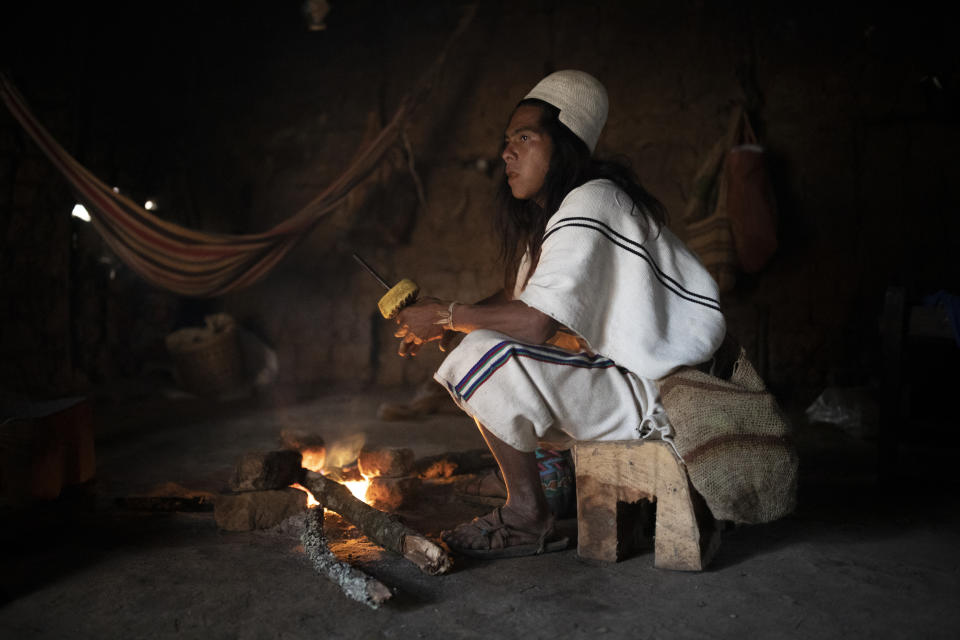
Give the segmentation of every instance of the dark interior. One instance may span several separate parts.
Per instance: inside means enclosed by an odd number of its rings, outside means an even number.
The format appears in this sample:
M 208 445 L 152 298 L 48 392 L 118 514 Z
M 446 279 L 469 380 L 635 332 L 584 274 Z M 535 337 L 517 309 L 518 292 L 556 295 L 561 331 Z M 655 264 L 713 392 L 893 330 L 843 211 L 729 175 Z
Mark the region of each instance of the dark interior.
M 144 279 L 86 221 L 70 215 L 81 196 L 6 108 L 0 114 L 0 425 L 43 424 L 64 399 L 83 404 L 95 436 L 96 474 L 42 498 L 14 495 L 10 479 L 0 500 L 0 635 L 7 637 L 580 637 L 955 637 L 960 627 L 955 601 L 960 596 L 956 410 L 960 365 L 960 55 L 948 9 L 937 4 L 776 3 L 499 1 L 479 3 L 462 33 L 451 38 L 469 3 L 332 1 L 323 19 L 310 17 L 311 2 L 176 2 L 14 3 L 0 25 L 1 69 L 45 128 L 84 168 L 164 221 L 197 231 L 240 235 L 264 232 L 288 219 L 317 197 L 380 132 L 446 45 L 446 58 L 398 137 L 368 175 L 257 282 L 214 296 L 186 296 Z M 719 553 L 704 573 L 657 571 L 647 550 L 608 567 L 578 561 L 575 550 L 510 561 L 458 563 L 451 575 L 430 578 L 343 523 L 331 524 L 332 549 L 396 589 L 393 600 L 374 613 L 313 572 L 293 531 L 281 527 L 241 533 L 221 531 L 210 513 L 124 509 L 122 498 L 155 494 L 165 482 L 217 494 L 242 452 L 275 450 L 282 430 L 305 428 L 330 443 L 362 433 L 368 444 L 412 448 L 418 458 L 484 447 L 472 422 L 441 397 L 425 416 L 385 420 L 382 404 L 408 402 L 427 387 L 443 356 L 434 346 L 413 359 L 396 357 L 395 325 L 376 311 L 382 289 L 350 256 L 357 251 L 391 280 L 412 277 L 430 296 L 480 300 L 504 284 L 492 222 L 503 127 L 518 99 L 545 74 L 570 67 L 591 72 L 607 85 L 611 112 L 597 151 L 628 160 L 646 188 L 667 206 L 670 229 L 687 241 L 695 178 L 737 107 L 744 107 L 763 147 L 776 204 L 777 250 L 757 273 L 740 271 L 721 300 L 729 327 L 790 419 L 801 462 L 798 508 L 788 519 L 725 530 Z M 239 332 L 242 369 L 228 384 L 203 393 L 189 386 L 165 338 L 214 314 L 228 314 Z M 445 484 L 399 515 L 429 536 L 485 509 L 455 504 Z M 11 469 L 28 455 L 12 432 L 0 431 L 0 460 Z

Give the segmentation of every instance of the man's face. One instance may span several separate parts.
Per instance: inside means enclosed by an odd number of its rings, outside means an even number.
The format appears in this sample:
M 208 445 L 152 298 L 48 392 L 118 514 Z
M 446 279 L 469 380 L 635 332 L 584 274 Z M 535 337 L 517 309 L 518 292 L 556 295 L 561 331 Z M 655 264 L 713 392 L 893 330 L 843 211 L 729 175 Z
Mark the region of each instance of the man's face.
M 505 172 L 513 197 L 524 200 L 533 199 L 542 206 L 542 190 L 549 165 L 552 148 L 552 143 L 548 135 L 540 128 L 541 109 L 533 105 L 522 105 L 514 111 L 505 133 L 505 147 L 502 154 L 505 165 Z

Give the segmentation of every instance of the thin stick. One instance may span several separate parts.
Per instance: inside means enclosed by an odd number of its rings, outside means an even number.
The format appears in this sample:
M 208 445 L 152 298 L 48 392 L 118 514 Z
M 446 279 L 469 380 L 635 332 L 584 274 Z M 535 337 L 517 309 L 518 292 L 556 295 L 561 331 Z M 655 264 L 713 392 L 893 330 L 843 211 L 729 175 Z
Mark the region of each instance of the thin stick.
M 452 567 L 452 562 L 444 549 L 421 534 L 405 526 L 392 515 L 378 510 L 355 498 L 345 486 L 314 472 L 306 471 L 302 483 L 314 496 L 320 504 L 336 512 L 359 529 L 365 535 L 378 545 L 388 550 L 402 555 L 415 564 L 427 575 L 440 575 L 446 573 Z
M 175 496 L 132 496 L 116 498 L 116 503 L 120 508 L 137 511 L 170 512 L 205 512 L 214 510 L 213 500 L 208 496 L 185 497 Z
M 347 563 L 340 561 L 329 548 L 323 530 L 323 507 L 316 507 L 307 513 L 301 540 L 307 556 L 317 572 L 322 574 L 339 586 L 347 597 L 377 609 L 381 603 L 389 599 L 392 595 L 391 590 L 379 581 Z
M 377 272 L 361 257 L 355 252 L 352 253 L 353 258 L 388 291 L 391 287 L 378 272 Z

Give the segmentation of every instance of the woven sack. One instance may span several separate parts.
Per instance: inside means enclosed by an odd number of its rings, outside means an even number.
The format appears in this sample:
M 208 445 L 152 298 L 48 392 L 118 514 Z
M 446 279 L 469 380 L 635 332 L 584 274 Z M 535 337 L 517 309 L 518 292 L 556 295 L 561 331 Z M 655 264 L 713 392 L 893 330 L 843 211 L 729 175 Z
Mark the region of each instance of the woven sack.
M 658 381 L 663 404 L 675 431 L 674 444 L 686 467 L 692 485 L 702 495 L 715 518 L 741 523 L 758 523 L 771 521 L 788 514 L 796 507 L 798 459 L 790 437 L 788 422 L 775 399 L 768 391 L 742 349 L 730 380 L 723 380 L 691 368 L 685 368 Z
M 177 330 L 166 337 L 165 342 L 168 352 L 174 360 L 177 382 L 185 390 L 200 396 L 215 395 L 236 389 L 243 381 L 243 365 L 234 320 L 228 315 L 223 313 L 205 316 L 205 327 L 190 327 Z
M 746 273 L 756 273 L 766 265 L 777 249 L 777 223 L 776 202 L 768 170 L 765 149 L 757 144 L 757 139 L 746 113 L 743 113 L 741 126 L 739 130 L 739 143 L 728 152 L 724 166 L 724 178 L 726 186 L 726 213 L 729 221 L 739 267 Z

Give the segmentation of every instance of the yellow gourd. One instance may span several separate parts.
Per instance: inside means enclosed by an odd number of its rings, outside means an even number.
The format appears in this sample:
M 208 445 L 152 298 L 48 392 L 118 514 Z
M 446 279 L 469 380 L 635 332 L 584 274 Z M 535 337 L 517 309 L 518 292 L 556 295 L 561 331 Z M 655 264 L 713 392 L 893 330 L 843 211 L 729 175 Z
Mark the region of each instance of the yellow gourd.
M 419 292 L 419 286 L 410 279 L 404 278 L 390 289 L 378 302 L 378 307 L 384 318 L 391 319 L 397 315 L 404 307 L 416 300 Z

